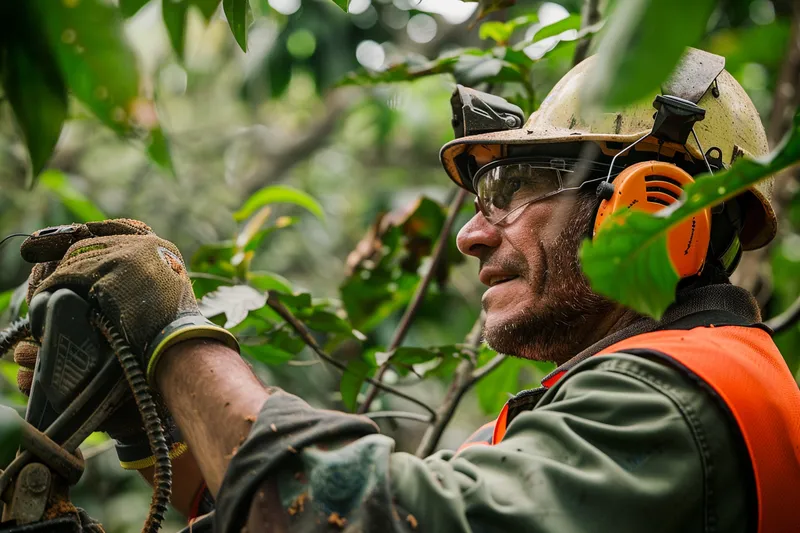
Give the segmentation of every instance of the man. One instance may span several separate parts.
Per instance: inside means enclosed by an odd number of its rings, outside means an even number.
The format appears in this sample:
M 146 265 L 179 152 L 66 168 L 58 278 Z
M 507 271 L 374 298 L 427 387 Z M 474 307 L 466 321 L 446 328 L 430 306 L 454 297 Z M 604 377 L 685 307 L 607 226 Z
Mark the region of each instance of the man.
M 31 283 L 32 304 L 62 286 L 91 297 L 116 329 L 124 331 L 135 353 L 142 353 L 150 383 L 160 392 L 191 452 L 176 458 L 175 497 L 177 507 L 188 510 L 204 482 L 216 500 L 215 531 L 389 531 L 725 531 L 787 532 L 800 530 L 792 503 L 800 501 L 800 392 L 762 324 L 754 298 L 726 281 L 742 250 L 763 246 L 775 235 L 775 220 L 765 193 L 756 188 L 707 216 L 713 221 L 700 261 L 682 280 L 676 302 L 658 323 L 593 293 L 578 267 L 577 245 L 599 227 L 597 185 L 605 182 L 605 203 L 622 193 L 622 174 L 638 162 L 667 162 L 688 177 L 728 164 L 743 153 L 756 156 L 767 152 L 763 129 L 750 100 L 715 57 L 692 50 L 663 91 L 707 111 L 704 120 L 693 125 L 697 137 L 683 143 L 661 139 L 649 103 L 588 119 L 578 116 L 576 102 L 592 61 L 587 60 L 565 76 L 523 128 L 460 138 L 442 148 L 442 160 L 451 179 L 477 195 L 478 212 L 458 233 L 459 250 L 480 260 L 480 280 L 489 287 L 483 298 L 486 342 L 499 351 L 560 364 L 539 390 L 527 391 L 510 400 L 496 422 L 457 452 L 441 451 L 426 459 L 393 452 L 393 442 L 364 417 L 314 409 L 296 396 L 262 385 L 239 356 L 231 335 L 200 317 L 178 250 L 135 221 L 113 221 L 78 227 L 70 235 L 37 234 L 23 244 L 23 256 L 37 264 Z M 650 173 L 639 180 L 658 179 L 666 182 L 643 201 L 669 201 L 671 178 Z M 686 251 L 696 243 L 693 230 Z

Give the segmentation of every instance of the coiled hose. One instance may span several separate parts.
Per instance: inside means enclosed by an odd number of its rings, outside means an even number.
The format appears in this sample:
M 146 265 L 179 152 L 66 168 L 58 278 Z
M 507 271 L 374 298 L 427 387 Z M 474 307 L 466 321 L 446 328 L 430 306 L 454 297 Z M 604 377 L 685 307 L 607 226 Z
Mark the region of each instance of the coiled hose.
M 138 360 L 122 337 L 110 323 L 99 313 L 95 312 L 92 317 L 92 323 L 109 343 L 121 366 L 142 418 L 152 453 L 155 458 L 153 485 L 154 489 L 148 516 L 142 529 L 142 533 L 158 533 L 170 500 L 172 484 L 172 472 L 168 446 L 152 395 Z M 0 331 L 0 356 L 12 349 L 18 343 L 30 335 L 30 328 L 28 319 L 17 319 L 8 327 Z

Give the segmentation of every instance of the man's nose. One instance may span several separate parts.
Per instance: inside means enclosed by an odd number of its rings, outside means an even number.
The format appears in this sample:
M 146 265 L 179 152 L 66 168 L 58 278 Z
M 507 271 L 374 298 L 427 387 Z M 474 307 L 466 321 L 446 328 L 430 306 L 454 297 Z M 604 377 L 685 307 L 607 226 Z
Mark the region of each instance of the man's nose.
M 457 238 L 457 246 L 462 254 L 468 255 L 480 258 L 488 251 L 499 246 L 502 239 L 500 232 L 495 226 L 489 223 L 481 213 L 478 213 L 464 225 L 459 232 Z

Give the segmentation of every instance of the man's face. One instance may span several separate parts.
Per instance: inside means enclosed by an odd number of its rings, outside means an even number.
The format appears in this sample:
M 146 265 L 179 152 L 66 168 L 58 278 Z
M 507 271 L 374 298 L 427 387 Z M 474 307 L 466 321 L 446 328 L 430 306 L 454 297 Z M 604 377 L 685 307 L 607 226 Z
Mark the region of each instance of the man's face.
M 588 236 L 593 220 L 595 199 L 589 195 L 577 196 L 568 192 L 525 206 L 510 223 L 493 226 L 479 212 L 460 230 L 457 240 L 459 250 L 480 260 L 480 281 L 489 287 L 484 294 L 482 304 L 486 314 L 484 336 L 489 345 L 495 350 L 532 359 L 563 362 L 594 341 L 593 330 L 615 308 L 611 302 L 593 293 L 581 271 L 577 257 L 578 246 L 584 237 Z

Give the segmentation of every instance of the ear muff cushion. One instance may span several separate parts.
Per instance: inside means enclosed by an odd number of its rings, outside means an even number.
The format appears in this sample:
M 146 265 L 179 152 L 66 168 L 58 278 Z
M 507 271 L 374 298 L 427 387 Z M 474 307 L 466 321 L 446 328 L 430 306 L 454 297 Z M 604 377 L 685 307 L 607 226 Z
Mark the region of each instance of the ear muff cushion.
M 614 213 L 630 209 L 650 213 L 654 213 L 678 201 L 684 188 L 694 181 L 690 174 L 673 164 L 659 161 L 644 161 L 630 166 L 621 172 L 613 182 L 614 188 L 613 197 L 600 203 L 595 220 L 594 229 L 595 235 L 607 227 Z M 671 263 L 681 279 L 698 274 L 702 270 L 708 250 L 711 232 L 711 210 L 705 209 L 670 230 L 667 235 L 667 248 Z

